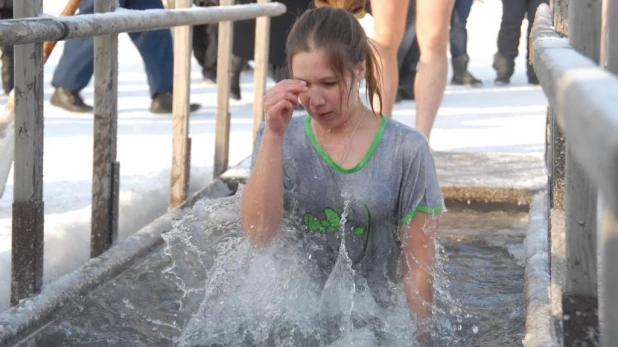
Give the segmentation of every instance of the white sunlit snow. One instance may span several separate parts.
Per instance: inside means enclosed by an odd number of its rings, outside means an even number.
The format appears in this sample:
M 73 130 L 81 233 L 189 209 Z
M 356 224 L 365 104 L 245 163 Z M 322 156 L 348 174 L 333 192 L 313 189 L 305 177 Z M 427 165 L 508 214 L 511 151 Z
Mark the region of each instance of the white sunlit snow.
M 469 36 L 468 49 L 470 60 L 469 70 L 485 83 L 483 88 L 448 87 L 432 135 L 432 146 L 435 151 L 486 152 L 542 156 L 544 148 L 545 114 L 547 102 L 540 88 L 526 84 L 525 67 L 525 34 L 520 41 L 520 54 L 511 86 L 498 88 L 493 85 L 494 71 L 491 67 L 502 10 L 500 0 L 487 0 L 474 4 L 468 23 Z M 45 67 L 45 131 L 44 156 L 45 246 L 44 282 L 48 283 L 83 264 L 89 257 L 91 199 L 93 115 L 66 112 L 49 104 L 53 88 L 50 83 L 55 67 L 62 53 L 63 44 L 59 43 Z M 127 35 L 119 35 L 119 83 L 118 160 L 121 166 L 120 211 L 120 234 L 125 238 L 167 210 L 171 160 L 171 116 L 151 115 L 148 110 L 150 103 L 147 79 L 140 56 Z M 216 97 L 216 86 L 203 83 L 198 63 L 193 59 L 191 87 L 191 101 L 201 103 L 203 108 L 193 114 L 190 121 L 190 134 L 192 141 L 191 192 L 208 185 L 212 178 Z M 253 96 L 252 74 L 245 72 L 242 77 L 242 100 L 229 103 L 232 116 L 230 146 L 230 166 L 251 155 L 252 104 Z M 0 201 L 0 310 L 8 309 L 11 277 L 11 221 L 13 188 L 11 174 L 4 195 Z M 394 118 L 414 126 L 414 102 L 403 102 L 395 106 Z M 45 1 L 44 13 L 54 15 L 60 13 L 65 1 Z M 81 93 L 87 103 L 93 103 L 93 87 L 92 83 Z M 366 27 L 371 27 L 371 17 L 363 20 Z M 6 102 L 7 97 L 1 96 L 0 107 Z M 523 32 L 527 29 L 524 21 Z

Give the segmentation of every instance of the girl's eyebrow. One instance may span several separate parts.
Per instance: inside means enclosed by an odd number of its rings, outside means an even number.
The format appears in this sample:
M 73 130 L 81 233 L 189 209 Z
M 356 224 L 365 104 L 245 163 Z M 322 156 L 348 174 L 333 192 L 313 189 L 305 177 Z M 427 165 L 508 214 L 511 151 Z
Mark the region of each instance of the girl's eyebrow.
M 336 76 L 325 76 L 327 77 L 322 77 L 319 81 L 321 82 L 333 80 L 336 80 Z M 302 81 L 309 83 L 309 81 L 295 76 L 292 76 L 292 79 L 294 79 Z

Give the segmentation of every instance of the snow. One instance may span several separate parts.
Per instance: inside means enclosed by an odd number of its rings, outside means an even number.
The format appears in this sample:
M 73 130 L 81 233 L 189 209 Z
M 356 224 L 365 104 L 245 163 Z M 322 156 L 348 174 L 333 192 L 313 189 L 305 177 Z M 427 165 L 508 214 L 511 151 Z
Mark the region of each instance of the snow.
M 550 265 L 547 212 L 548 206 L 548 198 L 547 193 L 543 192 L 536 197 L 530 209 L 528 230 L 524 244 L 526 261 L 525 274 L 526 328 L 526 335 L 523 341 L 524 346 L 557 346 L 558 344 L 553 333 L 553 328 L 551 320 L 550 285 Z
M 511 87 L 493 87 L 494 71 L 491 67 L 501 15 L 501 2 L 497 0 L 474 3 L 468 25 L 469 35 L 468 48 L 470 59 L 469 70 L 485 83 L 483 88 L 448 87 L 432 135 L 432 146 L 435 151 L 486 152 L 542 156 L 544 148 L 545 114 L 547 102 L 540 88 L 526 84 L 525 67 L 525 34 L 520 41 L 520 51 Z M 59 43 L 45 67 L 45 126 L 44 171 L 45 237 L 44 284 L 49 283 L 86 262 L 89 256 L 93 124 L 91 115 L 66 112 L 49 104 L 53 89 L 50 82 L 64 45 Z M 150 101 L 147 79 L 140 56 L 127 35 L 119 35 L 119 83 L 118 160 L 121 166 L 120 209 L 120 234 L 123 239 L 164 213 L 167 209 L 171 159 L 171 117 L 149 114 Z M 212 181 L 216 95 L 216 86 L 203 83 L 198 63 L 192 59 L 191 101 L 201 103 L 203 108 L 193 114 L 190 121 L 190 135 L 192 139 L 191 177 L 190 190 L 194 192 Z M 253 96 L 252 73 L 244 73 L 241 84 L 243 100 L 229 102 L 232 116 L 230 142 L 230 166 L 251 155 L 252 104 Z M 4 196 L 0 200 L 0 311 L 8 308 L 10 288 L 12 179 L 10 175 Z M 403 102 L 395 106 L 394 118 L 414 126 L 414 102 Z M 64 1 L 45 1 L 44 13 L 53 15 L 61 12 Z M 93 87 L 92 83 L 81 93 L 87 103 L 93 103 Z M 364 24 L 371 28 L 371 17 L 365 17 Z M 1 97 L 0 108 L 6 101 L 6 97 Z

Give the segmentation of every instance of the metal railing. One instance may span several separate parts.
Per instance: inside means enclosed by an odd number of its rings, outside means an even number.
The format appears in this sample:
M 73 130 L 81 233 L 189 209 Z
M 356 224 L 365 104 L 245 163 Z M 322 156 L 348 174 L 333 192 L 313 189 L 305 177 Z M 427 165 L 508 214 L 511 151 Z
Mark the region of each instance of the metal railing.
M 537 12 L 532 36 L 534 69 L 550 104 L 548 115 L 548 158 L 550 195 L 552 312 L 557 340 L 565 346 L 588 345 L 615 346 L 618 341 L 618 78 L 615 74 L 618 70 L 618 5 L 616 1 L 572 0 L 555 0 L 553 4 L 554 14 L 547 5 L 541 5 Z M 559 14 L 555 10 L 568 8 L 568 20 Z M 555 28 L 568 28 L 568 33 L 558 33 Z
M 120 165 L 116 160 L 118 60 L 118 43 L 117 34 L 175 27 L 174 39 L 173 150 L 170 190 L 170 208 L 174 208 L 187 199 L 190 150 L 189 125 L 189 83 L 191 51 L 191 25 L 219 23 L 218 58 L 218 76 L 215 154 L 215 177 L 224 172 L 228 164 L 230 117 L 228 108 L 229 90 L 229 78 L 222 78 L 230 73 L 232 34 L 232 21 L 256 18 L 255 81 L 255 123 L 262 122 L 262 102 L 268 59 L 269 17 L 283 14 L 287 10 L 283 4 L 262 0 L 257 4 L 231 6 L 234 0 L 221 0 L 221 7 L 191 8 L 191 0 L 176 0 L 174 9 L 135 11 L 117 8 L 117 0 L 95 0 L 95 14 L 70 17 L 52 17 L 42 15 L 42 0 L 15 1 L 14 12 L 17 19 L 0 21 L 0 46 L 15 45 L 15 145 L 12 244 L 12 281 L 11 302 L 13 306 L 20 300 L 37 294 L 41 290 L 43 274 L 44 207 L 43 196 L 43 46 L 44 41 L 63 40 L 80 37 L 95 36 L 95 77 L 93 181 L 91 239 L 91 257 L 96 257 L 111 247 L 117 241 L 119 176 Z

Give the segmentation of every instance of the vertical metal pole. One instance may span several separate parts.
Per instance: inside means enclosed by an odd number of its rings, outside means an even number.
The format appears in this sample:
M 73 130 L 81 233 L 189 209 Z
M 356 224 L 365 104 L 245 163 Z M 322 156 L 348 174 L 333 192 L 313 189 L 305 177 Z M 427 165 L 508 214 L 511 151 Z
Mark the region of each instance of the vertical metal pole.
M 11 304 L 16 305 L 20 300 L 39 293 L 42 285 L 43 271 L 44 214 L 43 191 L 43 155 L 44 141 L 43 102 L 43 42 L 34 44 L 18 45 L 14 47 L 15 61 L 15 139 L 12 244 L 12 271 Z M 42 13 L 42 0 L 14 1 L 14 18 L 37 17 Z
M 562 301 L 563 316 L 564 332 L 564 344 L 569 346 L 574 345 L 596 345 L 599 339 L 597 268 L 597 190 L 586 176 L 583 169 L 574 156 L 567 136 L 566 141 L 567 149 L 565 171 L 566 203 L 565 223 L 566 229 L 565 241 L 566 251 L 566 274 Z M 570 44 L 579 52 L 595 61 L 599 61 L 600 50 L 601 4 L 600 0 L 570 0 L 569 5 L 568 21 L 569 27 L 568 35 Z
M 90 257 L 97 257 L 111 247 L 118 237 L 118 221 L 119 164 L 116 160 L 117 146 L 117 118 L 118 54 L 118 35 L 106 35 L 94 37 L 95 92 L 94 113 L 94 138 L 92 196 L 91 247 Z M 95 12 L 110 12 L 116 10 L 117 0 L 95 0 Z
M 600 268 L 599 301 L 601 328 L 601 347 L 616 346 L 618 339 L 618 278 L 615 267 L 618 262 L 618 209 L 606 203 L 602 211 L 602 219 L 599 238 Z M 600 64 L 614 74 L 618 74 L 618 2 L 614 0 L 603 0 L 602 5 Z M 614 201 L 618 200 L 618 197 L 614 197 Z

